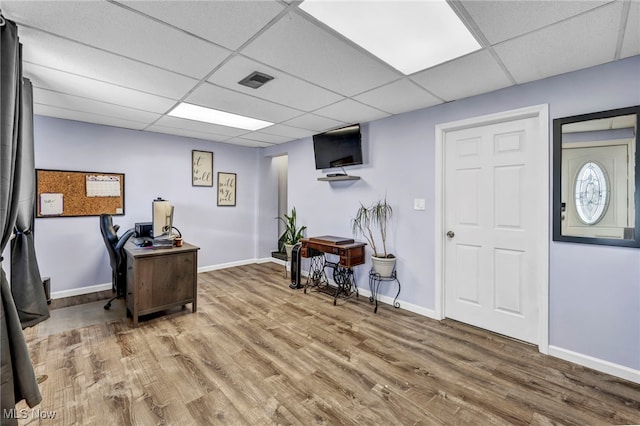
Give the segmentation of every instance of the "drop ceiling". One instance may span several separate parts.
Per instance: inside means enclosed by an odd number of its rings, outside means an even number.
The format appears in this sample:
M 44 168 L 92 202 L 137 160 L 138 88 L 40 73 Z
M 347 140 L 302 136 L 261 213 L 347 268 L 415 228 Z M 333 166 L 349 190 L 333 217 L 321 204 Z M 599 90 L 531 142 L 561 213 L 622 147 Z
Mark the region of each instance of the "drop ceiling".
M 263 148 L 353 123 L 370 121 L 629 57 L 640 54 L 640 1 L 487 1 L 481 0 L 449 2 L 480 43 L 482 49 L 462 57 L 406 76 L 300 10 L 298 1 L 263 0 L 257 1 L 0 1 L 1 14 L 17 23 L 23 48 L 24 75 L 34 83 L 34 113 L 52 117 Z M 168 116 L 169 110 L 182 101 L 276 123 L 256 132 Z M 256 70 L 275 78 L 257 90 L 237 83 Z

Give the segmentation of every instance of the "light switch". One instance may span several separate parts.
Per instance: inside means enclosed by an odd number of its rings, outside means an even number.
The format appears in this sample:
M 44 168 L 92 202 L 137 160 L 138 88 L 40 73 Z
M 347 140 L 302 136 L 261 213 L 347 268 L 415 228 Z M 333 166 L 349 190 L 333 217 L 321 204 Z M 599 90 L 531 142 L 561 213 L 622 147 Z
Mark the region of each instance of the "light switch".
M 425 210 L 425 199 L 414 199 L 414 210 Z

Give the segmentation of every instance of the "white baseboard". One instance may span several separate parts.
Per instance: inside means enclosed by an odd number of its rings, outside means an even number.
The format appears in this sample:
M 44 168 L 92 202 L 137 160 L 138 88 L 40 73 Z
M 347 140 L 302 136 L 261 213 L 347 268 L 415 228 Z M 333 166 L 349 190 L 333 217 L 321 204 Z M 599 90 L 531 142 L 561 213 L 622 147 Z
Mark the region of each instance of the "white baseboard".
M 198 273 L 211 271 L 229 268 L 233 267 L 240 266 L 248 265 L 258 263 L 265 263 L 255 258 L 254 259 L 250 259 L 239 261 L 231 262 L 220 264 L 201 267 L 198 268 Z
M 108 290 L 112 290 L 112 283 L 104 283 L 106 284 L 101 284 L 89 286 L 67 290 L 56 291 L 51 293 L 51 299 L 59 299 L 69 297 L 82 295 L 97 292 Z
M 575 352 L 555 346 L 549 344 L 549 355 L 602 372 L 636 383 L 640 383 L 640 370 L 635 370 L 631 368 L 612 363 L 608 361 L 603 360 Z
M 402 301 L 398 300 L 400 304 L 401 309 L 405 309 L 406 310 L 435 320 L 439 320 L 436 315 L 434 310 L 425 308 L 417 305 Z M 387 299 L 389 300 L 385 303 L 393 304 L 393 299 L 394 298 L 381 296 L 379 300 L 384 301 Z
M 66 290 L 56 291 L 51 293 L 51 299 L 57 299 L 93 293 L 112 289 L 112 283 L 106 283 L 104 284 L 100 284 Z M 263 263 L 272 262 L 284 265 L 283 261 L 273 258 L 262 258 L 260 259 L 250 259 L 241 261 L 225 263 L 225 264 L 212 265 L 198 268 L 198 273 L 229 268 L 231 267 L 247 265 L 257 263 Z
M 400 299 L 395 300 L 400 304 L 400 308 L 432 319 L 438 319 L 435 314 L 435 310 L 429 309 L 406 302 Z M 378 295 L 378 304 L 383 303 L 392 306 L 394 301 L 394 297 L 382 295 Z M 358 287 L 358 293 L 363 296 L 369 298 L 372 294 L 370 289 L 366 288 Z M 307 271 L 302 271 L 301 275 L 305 277 L 309 275 Z M 335 282 L 331 279 L 328 279 L 330 285 L 336 286 Z

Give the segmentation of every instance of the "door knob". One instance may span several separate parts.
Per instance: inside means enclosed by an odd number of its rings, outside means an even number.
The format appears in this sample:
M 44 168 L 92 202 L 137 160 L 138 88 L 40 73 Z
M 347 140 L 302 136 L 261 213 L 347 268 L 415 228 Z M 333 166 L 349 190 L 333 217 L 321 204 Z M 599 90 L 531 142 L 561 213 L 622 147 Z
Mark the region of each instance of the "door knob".
M 447 235 L 448 238 L 452 238 L 456 235 L 455 234 L 454 232 L 450 230 L 451 231 L 448 231 L 446 235 Z

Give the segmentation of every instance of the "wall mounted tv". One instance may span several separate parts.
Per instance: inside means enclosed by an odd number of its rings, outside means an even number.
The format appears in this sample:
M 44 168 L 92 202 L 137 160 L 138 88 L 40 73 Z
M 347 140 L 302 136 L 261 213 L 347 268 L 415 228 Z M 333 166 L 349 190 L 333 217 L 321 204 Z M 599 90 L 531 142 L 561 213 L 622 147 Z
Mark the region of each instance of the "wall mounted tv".
M 316 169 L 324 169 L 363 164 L 360 125 L 355 124 L 349 126 L 314 135 L 313 138 Z

